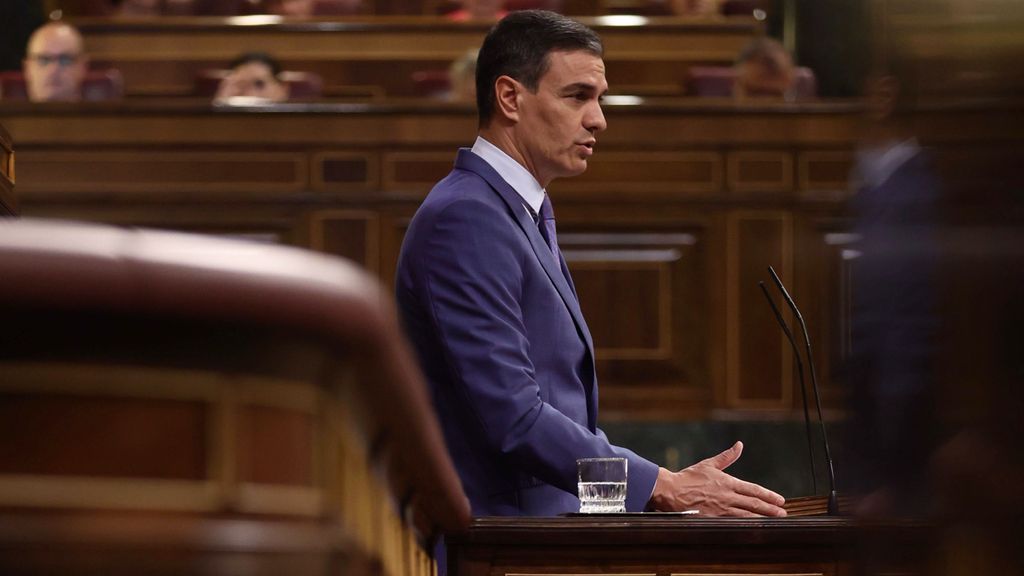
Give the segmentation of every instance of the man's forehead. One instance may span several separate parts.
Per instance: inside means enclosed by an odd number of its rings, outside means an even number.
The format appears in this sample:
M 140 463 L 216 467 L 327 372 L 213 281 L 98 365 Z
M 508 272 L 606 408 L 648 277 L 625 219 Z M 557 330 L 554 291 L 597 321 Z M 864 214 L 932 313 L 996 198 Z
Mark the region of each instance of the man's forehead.
M 583 81 L 589 83 L 603 81 L 605 74 L 605 64 L 600 56 L 584 50 L 575 51 L 554 51 L 549 53 L 547 70 L 544 76 L 553 79 L 557 78 L 559 83 L 570 84 Z
M 38 32 L 32 39 L 32 48 L 35 50 L 55 50 L 77 52 L 81 51 L 82 44 L 80 36 L 73 30 L 66 26 L 54 26 L 52 27 L 45 27 Z

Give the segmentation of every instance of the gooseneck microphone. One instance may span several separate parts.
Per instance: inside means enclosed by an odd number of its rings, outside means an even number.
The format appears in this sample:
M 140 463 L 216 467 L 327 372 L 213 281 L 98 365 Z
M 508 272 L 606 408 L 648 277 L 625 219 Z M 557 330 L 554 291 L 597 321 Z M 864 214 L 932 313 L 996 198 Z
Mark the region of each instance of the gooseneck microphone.
M 797 367 L 802 398 L 804 418 L 809 455 L 809 459 L 812 484 L 812 494 L 817 494 L 816 477 L 816 472 L 811 429 L 811 423 L 808 406 L 807 392 L 804 374 L 803 363 L 791 331 L 770 295 L 763 281 L 759 281 L 758 284 L 786 337 L 791 346 Z
M 828 515 L 838 515 L 838 501 L 835 483 L 835 474 L 828 440 L 822 413 L 820 397 L 820 390 L 816 376 L 811 345 L 805 322 L 797 306 L 773 268 L 769 265 L 768 269 L 774 282 L 785 300 L 799 322 L 805 343 L 807 357 L 815 399 L 816 407 L 822 434 L 825 452 L 830 489 L 827 505 Z

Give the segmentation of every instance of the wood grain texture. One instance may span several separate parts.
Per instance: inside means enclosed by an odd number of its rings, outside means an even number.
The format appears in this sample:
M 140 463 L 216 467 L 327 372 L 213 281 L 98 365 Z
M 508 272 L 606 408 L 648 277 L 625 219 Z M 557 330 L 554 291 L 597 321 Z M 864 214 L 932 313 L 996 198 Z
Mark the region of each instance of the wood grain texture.
M 580 290 L 582 305 L 596 339 L 603 419 L 658 419 L 703 418 L 715 410 L 785 411 L 792 408 L 793 385 L 774 325 L 766 321 L 754 280 L 766 263 L 787 259 L 797 280 L 814 283 L 809 297 L 817 339 L 833 343 L 843 322 L 831 298 L 839 250 L 820 250 L 827 231 L 809 232 L 807 221 L 828 221 L 828 232 L 843 229 L 839 213 L 846 190 L 833 182 L 856 137 L 860 111 L 850 103 L 740 105 L 732 103 L 662 99 L 627 105 L 610 100 L 604 108 L 610 129 L 599 135 L 596 153 L 584 175 L 553 182 L 549 190 L 556 207 L 560 240 Z M 379 104 L 287 105 L 272 113 L 255 109 L 217 109 L 198 103 L 152 101 L 90 106 L 6 107 L 0 117 L 22 144 L 18 158 L 34 165 L 22 202 L 27 215 L 72 218 L 238 236 L 254 240 L 304 246 L 352 259 L 391 285 L 405 227 L 425 193 L 451 169 L 455 148 L 473 144 L 476 113 L 468 106 L 397 100 Z M 771 230 L 759 231 L 745 215 L 769 215 Z

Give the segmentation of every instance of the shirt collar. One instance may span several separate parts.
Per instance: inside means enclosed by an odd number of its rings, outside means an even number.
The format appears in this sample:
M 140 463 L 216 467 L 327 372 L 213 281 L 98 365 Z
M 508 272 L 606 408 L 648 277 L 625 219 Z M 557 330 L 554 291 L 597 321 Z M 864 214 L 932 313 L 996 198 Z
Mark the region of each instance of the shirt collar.
M 858 152 L 858 175 L 862 184 L 874 188 L 879 187 L 887 181 L 892 174 L 904 164 L 919 153 L 920 149 L 916 139 L 911 138 L 900 142 L 891 141 L 881 145 L 863 149 Z
M 532 215 L 539 214 L 545 195 L 545 190 L 527 169 L 499 148 L 482 137 L 478 136 L 471 150 L 475 154 L 486 162 L 517 192 Z

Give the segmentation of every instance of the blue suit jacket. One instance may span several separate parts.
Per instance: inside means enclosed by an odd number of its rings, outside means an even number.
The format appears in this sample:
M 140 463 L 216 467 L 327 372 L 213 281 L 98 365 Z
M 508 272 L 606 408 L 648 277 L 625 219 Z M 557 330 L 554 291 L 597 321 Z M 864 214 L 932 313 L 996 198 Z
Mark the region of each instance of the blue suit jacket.
M 642 511 L 652 493 L 658 466 L 625 449 L 613 446 L 596 426 L 598 403 L 592 341 L 563 261 L 556 260 L 518 195 L 489 164 L 465 148 L 459 151 L 454 170 L 431 191 L 410 223 L 398 264 L 397 295 L 400 312 L 427 378 L 449 450 L 476 515 L 550 515 L 577 511 L 576 458 L 620 456 L 629 459 L 627 510 Z

